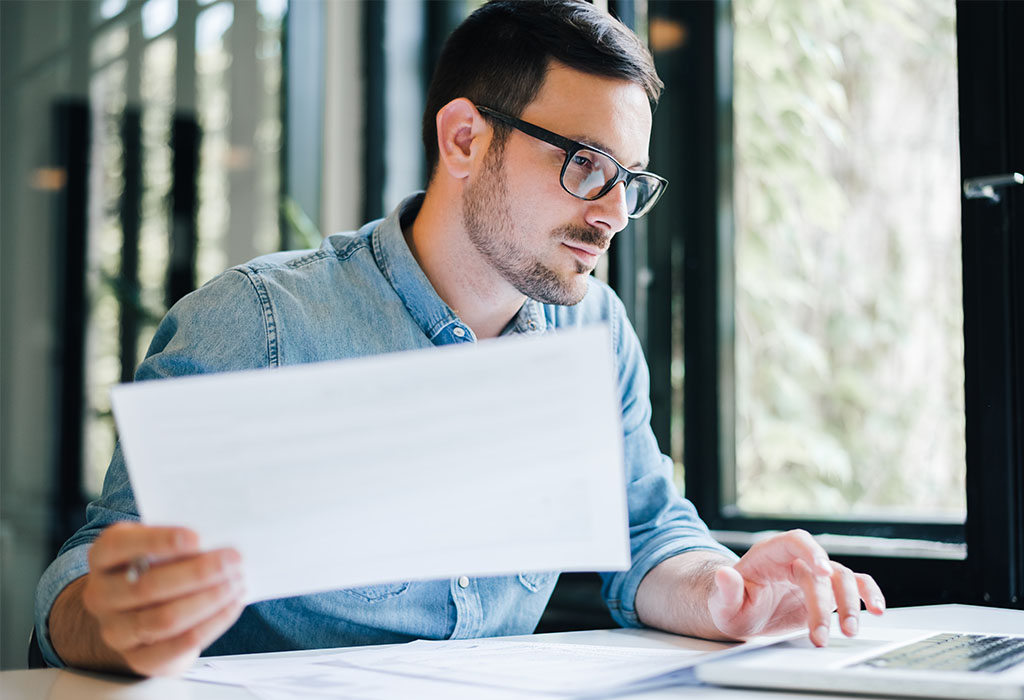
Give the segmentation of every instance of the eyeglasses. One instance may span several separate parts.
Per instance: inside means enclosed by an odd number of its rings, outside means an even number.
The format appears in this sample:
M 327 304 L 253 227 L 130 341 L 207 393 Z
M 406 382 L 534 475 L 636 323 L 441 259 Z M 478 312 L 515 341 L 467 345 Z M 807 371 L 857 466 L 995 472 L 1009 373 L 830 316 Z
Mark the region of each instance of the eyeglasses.
M 591 201 L 602 197 L 620 182 L 624 182 L 628 217 L 634 219 L 642 217 L 654 206 L 663 193 L 668 183 L 666 179 L 647 171 L 631 171 L 622 166 L 610 155 L 598 149 L 569 139 L 537 126 L 486 107 L 476 105 L 480 112 L 526 134 L 564 150 L 566 154 L 560 177 L 561 185 L 566 192 L 580 199 Z

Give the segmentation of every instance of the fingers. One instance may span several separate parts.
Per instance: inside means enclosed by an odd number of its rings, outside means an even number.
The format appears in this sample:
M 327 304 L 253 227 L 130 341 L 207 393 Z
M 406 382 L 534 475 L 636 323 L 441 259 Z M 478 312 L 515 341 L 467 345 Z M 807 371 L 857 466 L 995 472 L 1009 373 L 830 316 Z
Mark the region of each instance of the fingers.
M 147 557 L 154 561 L 165 560 L 197 553 L 199 549 L 198 536 L 193 531 L 183 528 L 145 526 L 138 523 L 122 522 L 110 526 L 100 535 L 89 550 L 90 571 L 105 571 L 126 566 L 135 559 Z
M 854 574 L 860 598 L 863 600 L 868 611 L 875 615 L 881 615 L 885 612 L 886 606 L 885 598 L 880 588 L 871 576 L 864 574 Z
M 828 642 L 831 614 L 835 607 L 835 601 L 829 579 L 818 575 L 801 559 L 796 559 L 793 563 L 793 569 L 795 581 L 803 593 L 811 642 L 820 647 L 826 646 Z
M 870 612 L 879 616 L 885 610 L 885 601 L 880 589 L 870 576 L 856 573 L 841 564 L 830 561 L 824 549 L 804 530 L 795 530 L 770 537 L 754 545 L 733 567 L 741 580 L 733 583 L 721 570 L 715 574 L 716 589 L 709 598 L 709 608 L 716 624 L 731 617 L 740 621 L 748 633 L 775 633 L 807 624 L 812 642 L 818 646 L 827 645 L 832 611 L 838 610 L 841 630 L 849 637 L 859 632 L 859 613 L 862 599 Z M 741 612 L 724 615 L 727 605 L 735 606 L 737 588 L 744 594 Z
M 745 585 L 742 577 L 733 567 L 721 567 L 715 572 L 714 579 L 717 588 L 712 594 L 709 604 L 714 608 L 716 613 L 723 614 L 736 613 L 742 606 L 744 601 Z
M 815 575 L 830 576 L 833 571 L 828 555 L 824 549 L 806 530 L 796 529 L 771 537 L 756 544 L 751 548 L 751 552 L 758 550 L 763 559 L 788 569 L 796 558 L 803 561 Z
M 144 675 L 175 673 L 187 667 L 205 646 L 209 645 L 235 621 L 244 607 L 240 553 L 232 549 L 200 552 L 197 534 L 182 528 L 149 527 L 136 523 L 120 523 L 106 529 L 90 548 L 90 570 L 82 591 L 82 602 L 98 623 L 100 638 L 132 669 Z M 140 559 L 150 565 L 130 577 L 129 566 Z
M 862 599 L 869 612 L 876 615 L 884 614 L 885 602 L 881 590 L 872 577 L 866 574 L 859 574 L 840 564 L 833 562 L 834 573 L 832 579 L 832 583 L 841 629 L 848 636 L 855 636 L 859 630 L 859 615 Z
M 218 610 L 210 616 L 181 634 L 155 644 L 138 647 L 124 655 L 131 668 L 140 674 L 149 676 L 178 674 L 186 670 L 198 657 L 201 650 L 211 644 L 227 630 L 238 618 L 245 606 L 240 602 L 236 601 Z
M 95 582 L 95 592 L 102 602 L 99 607 L 115 611 L 128 611 L 185 596 L 236 578 L 241 574 L 241 558 L 237 551 L 229 549 L 203 553 L 153 566 L 133 582 L 129 580 L 122 568 L 100 573 Z
M 834 573 L 832 577 L 832 588 L 836 604 L 841 629 L 846 636 L 851 637 L 857 634 L 859 627 L 860 597 L 857 580 L 854 573 L 846 567 L 837 563 L 833 563 Z
M 113 648 L 122 651 L 144 646 L 149 646 L 181 636 L 194 627 L 198 626 L 217 612 L 239 601 L 242 593 L 241 579 L 233 579 L 194 594 L 182 597 L 167 603 L 111 616 L 108 624 L 104 629 L 104 640 Z

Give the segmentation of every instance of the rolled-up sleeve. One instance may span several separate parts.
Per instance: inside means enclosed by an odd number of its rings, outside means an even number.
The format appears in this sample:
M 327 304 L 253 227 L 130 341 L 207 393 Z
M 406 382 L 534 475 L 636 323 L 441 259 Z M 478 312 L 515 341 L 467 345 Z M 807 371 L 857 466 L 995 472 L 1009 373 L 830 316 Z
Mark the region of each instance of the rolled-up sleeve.
M 691 503 L 680 495 L 672 480 L 672 462 L 660 450 L 650 425 L 649 374 L 638 338 L 626 318 L 624 310 L 617 301 L 611 316 L 611 325 L 619 371 L 619 386 L 622 397 L 622 414 L 631 554 L 631 566 L 627 571 L 603 573 L 602 594 L 615 622 L 626 627 L 641 627 L 635 608 L 635 598 L 641 582 L 648 572 L 664 560 L 686 551 L 701 550 L 715 551 L 735 561 L 736 555 L 713 539 Z
M 169 311 L 157 330 L 147 355 L 135 375 L 135 381 L 269 366 L 271 353 L 268 310 L 248 277 L 235 269 L 219 276 L 200 289 L 185 297 Z M 45 571 L 36 588 L 34 618 L 37 640 L 44 659 L 49 665 L 60 667 L 66 665 L 53 648 L 49 632 L 49 618 L 54 602 L 68 585 L 89 572 L 88 551 L 93 542 L 105 528 L 119 521 L 139 520 L 138 512 L 123 456 L 118 445 L 105 475 L 101 497 L 86 508 L 86 524 L 63 545 L 56 558 Z
M 51 666 L 63 667 L 64 663 L 53 648 L 49 633 L 49 615 L 55 601 L 65 587 L 88 572 L 88 551 L 92 543 L 107 526 L 119 521 L 138 519 L 135 503 L 119 446 L 115 451 L 106 475 L 101 498 L 88 505 L 86 512 L 86 524 L 75 533 L 61 548 L 56 558 L 45 571 L 36 589 L 35 606 L 35 623 L 37 639 L 44 659 Z

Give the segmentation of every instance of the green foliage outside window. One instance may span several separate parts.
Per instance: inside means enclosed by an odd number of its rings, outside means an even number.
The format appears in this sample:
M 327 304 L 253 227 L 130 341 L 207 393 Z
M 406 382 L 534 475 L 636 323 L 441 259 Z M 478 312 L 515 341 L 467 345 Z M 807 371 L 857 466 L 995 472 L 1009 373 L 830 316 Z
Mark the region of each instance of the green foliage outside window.
M 964 512 L 963 322 L 962 318 L 955 21 L 953 0 L 734 0 L 734 81 L 736 271 L 737 504 L 744 513 L 962 520 Z

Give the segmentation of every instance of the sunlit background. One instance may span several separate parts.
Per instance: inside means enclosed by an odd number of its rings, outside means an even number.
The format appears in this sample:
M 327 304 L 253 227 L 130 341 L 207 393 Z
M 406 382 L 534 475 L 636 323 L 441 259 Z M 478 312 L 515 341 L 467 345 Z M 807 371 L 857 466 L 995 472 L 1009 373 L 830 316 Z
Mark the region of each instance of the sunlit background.
M 743 512 L 837 517 L 928 518 L 962 522 L 966 512 L 963 341 L 955 9 L 952 0 L 734 1 L 734 83 L 736 275 L 736 506 Z

